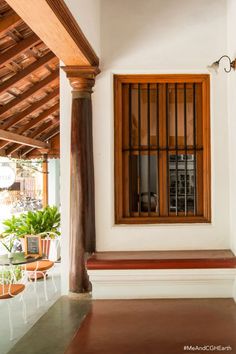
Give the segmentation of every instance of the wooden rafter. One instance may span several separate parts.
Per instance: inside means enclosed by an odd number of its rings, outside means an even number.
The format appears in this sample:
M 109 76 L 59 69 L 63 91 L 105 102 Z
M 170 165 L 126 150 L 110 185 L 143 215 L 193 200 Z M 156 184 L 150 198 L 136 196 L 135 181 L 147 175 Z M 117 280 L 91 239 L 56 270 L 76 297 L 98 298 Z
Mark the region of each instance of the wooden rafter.
M 59 102 L 48 109 L 42 112 L 39 116 L 35 118 L 30 120 L 30 122 L 24 125 L 18 129 L 15 133 L 17 134 L 21 134 L 25 132 L 33 127 L 37 125 L 44 120 L 50 115 L 59 109 Z M 0 142 L 0 148 L 4 148 L 7 144 L 8 146 L 8 142 L 4 141 Z M 14 150 L 14 146 L 9 149 L 13 148 L 12 149 Z
M 11 141 L 12 142 L 22 144 L 24 145 L 42 149 L 46 151 L 50 149 L 50 145 L 47 143 L 34 139 L 30 138 L 17 134 L 0 129 L 0 138 L 3 140 Z
M 4 93 L 5 92 L 14 85 L 24 79 L 28 76 L 31 75 L 41 67 L 48 63 L 53 59 L 55 58 L 55 55 L 51 52 L 48 53 L 36 61 L 28 66 L 24 69 L 13 76 L 9 79 L 5 81 L 1 86 L 0 84 L 0 93 Z
M 42 139 L 44 141 L 50 140 L 51 139 L 58 134 L 59 134 L 60 130 L 60 128 L 58 127 L 54 129 L 46 134 L 45 135 Z M 33 150 L 34 150 L 34 148 L 26 147 L 23 151 L 22 149 L 20 156 L 24 157 L 28 154 Z
M 58 79 L 59 75 L 59 70 L 57 69 L 52 73 L 42 80 L 35 84 L 29 89 L 28 90 L 9 102 L 0 108 L 0 114 L 2 114 L 28 99 L 30 96 L 36 93 L 42 89 L 49 84 Z
M 21 134 L 41 122 L 51 114 L 55 112 L 55 111 L 59 109 L 59 104 L 57 104 L 45 111 L 36 118 L 31 120 L 28 124 L 25 125 L 16 132 L 16 133 Z M 33 138 L 35 137 L 47 129 L 51 126 L 55 124 L 53 120 L 43 125 L 32 133 L 26 136 Z M 13 144 L 8 150 L 7 148 L 7 155 L 8 155 L 14 152 L 20 148 L 17 144 Z M 55 118 L 55 122 L 58 122 L 58 120 L 59 119 Z
M 59 95 L 59 88 L 56 88 L 54 91 L 47 95 L 42 99 L 36 102 L 31 105 L 26 109 L 10 118 L 7 121 L 2 127 L 2 129 L 7 129 L 12 126 L 13 126 L 21 121 L 26 117 L 42 107 L 42 106 L 50 101 Z
M 29 129 L 30 129 L 39 123 L 44 120 L 50 115 L 57 111 L 59 108 L 59 103 L 57 103 L 48 109 L 44 111 L 37 117 L 33 119 L 28 123 L 26 124 L 22 127 L 17 130 L 18 135 L 23 133 Z
M 57 127 L 43 136 L 42 139 L 44 141 L 50 140 L 51 139 L 60 132 L 59 122 L 58 121 Z
M 0 34 L 1 36 L 6 34 L 7 32 L 11 30 L 17 25 L 21 22 L 22 22 L 22 19 L 15 13 L 13 13 L 9 15 L 2 19 L 1 18 L 0 25 Z
M 65 65 L 81 65 L 85 66 L 89 65 L 98 66 L 99 60 L 92 47 L 84 35 L 76 21 L 63 0 L 35 0 L 33 7 L 31 1 L 27 0 L 6 0 L 9 5 L 15 10 L 28 25 L 57 56 L 59 58 L 63 61 Z M 40 22 L 39 19 L 39 12 L 40 14 Z
M 24 39 L 17 44 L 17 46 L 14 46 L 3 53 L 1 54 L 0 59 L 0 66 L 7 65 L 5 64 L 9 63 L 15 59 L 13 58 L 15 58 L 28 49 L 33 46 L 41 42 L 41 41 L 37 35 L 34 34 Z

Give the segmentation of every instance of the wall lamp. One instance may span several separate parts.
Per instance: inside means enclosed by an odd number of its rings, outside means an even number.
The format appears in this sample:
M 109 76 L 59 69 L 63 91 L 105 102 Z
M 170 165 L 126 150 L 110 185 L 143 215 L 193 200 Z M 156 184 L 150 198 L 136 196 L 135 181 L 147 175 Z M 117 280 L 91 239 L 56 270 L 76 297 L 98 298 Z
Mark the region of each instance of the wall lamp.
M 236 60 L 235 58 L 232 62 L 229 56 L 225 55 L 222 56 L 216 61 L 211 65 L 207 67 L 210 69 L 214 69 L 216 73 L 218 73 L 220 61 L 225 58 L 228 60 L 228 67 L 224 67 L 224 71 L 227 73 L 229 73 L 232 69 L 235 70 L 236 70 Z

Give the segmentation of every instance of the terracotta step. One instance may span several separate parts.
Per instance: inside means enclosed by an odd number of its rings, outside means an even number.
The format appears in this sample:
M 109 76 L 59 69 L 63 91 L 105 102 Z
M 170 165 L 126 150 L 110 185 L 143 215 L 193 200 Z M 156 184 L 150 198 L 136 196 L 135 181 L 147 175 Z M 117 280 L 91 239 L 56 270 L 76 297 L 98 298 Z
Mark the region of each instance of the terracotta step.
M 96 252 L 88 259 L 87 264 L 88 270 L 129 269 L 197 269 L 220 268 L 236 268 L 236 257 L 231 250 L 207 250 L 185 251 L 141 251 L 119 252 Z

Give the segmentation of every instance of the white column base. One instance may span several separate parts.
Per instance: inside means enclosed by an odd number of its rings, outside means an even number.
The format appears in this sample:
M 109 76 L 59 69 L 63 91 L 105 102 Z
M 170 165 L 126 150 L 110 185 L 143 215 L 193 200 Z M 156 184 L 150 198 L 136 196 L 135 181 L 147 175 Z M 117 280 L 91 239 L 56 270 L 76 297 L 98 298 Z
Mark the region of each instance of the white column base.
M 236 302 L 236 269 L 183 269 L 153 270 L 149 269 L 147 270 L 89 270 L 88 273 L 93 288 L 92 295 L 94 299 L 137 299 L 162 298 L 234 298 Z

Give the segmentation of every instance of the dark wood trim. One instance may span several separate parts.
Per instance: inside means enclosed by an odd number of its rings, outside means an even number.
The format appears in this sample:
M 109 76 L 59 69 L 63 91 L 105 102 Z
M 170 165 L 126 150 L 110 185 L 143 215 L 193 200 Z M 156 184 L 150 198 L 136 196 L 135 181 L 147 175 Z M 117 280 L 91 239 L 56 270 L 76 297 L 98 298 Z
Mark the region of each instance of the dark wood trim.
M 88 259 L 87 264 L 87 269 L 90 270 L 126 269 L 194 269 L 227 268 L 236 268 L 236 258 L 230 250 L 201 250 L 197 251 L 156 251 L 122 252 L 97 252 Z
M 145 83 L 170 83 L 201 83 L 209 80 L 209 75 L 207 74 L 136 74 L 138 75 L 134 74 L 121 75 L 117 74 L 118 75 L 114 75 L 114 81 L 117 81 L 119 85 L 119 83 Z
M 210 160 L 211 156 L 210 139 L 210 77 L 206 74 L 181 74 L 143 75 L 114 75 L 114 107 L 115 117 L 114 126 L 115 136 L 114 153 L 115 167 L 114 171 L 115 175 L 115 224 L 139 224 L 172 223 L 211 223 L 211 165 Z M 203 150 L 203 197 L 203 211 L 201 215 L 191 216 L 165 216 L 166 204 L 165 206 L 162 201 L 160 206 L 163 216 L 152 216 L 150 217 L 143 215 L 139 217 L 135 216 L 127 217 L 124 212 L 124 206 L 123 197 L 124 193 L 123 178 L 124 173 L 122 151 L 122 124 L 121 120 L 122 114 L 122 84 L 133 84 L 144 83 L 157 83 L 161 84 L 170 83 L 200 83 L 202 86 L 202 116 L 203 124 L 201 131 Z M 166 146 L 166 142 L 160 140 L 160 146 Z M 159 165 L 167 163 L 161 159 Z M 163 185 L 164 181 L 160 177 L 160 181 Z M 165 116 L 165 112 L 160 112 L 161 115 Z M 165 136 L 164 129 L 161 136 Z
M 41 141 L 34 139 L 29 138 L 22 135 L 17 134 L 0 129 L 0 139 L 12 142 L 30 146 L 47 150 L 50 148 L 50 145 Z
M 47 3 L 53 11 L 56 16 L 60 22 L 66 30 L 77 45 L 80 50 L 92 66 L 99 66 L 99 59 L 90 44 L 85 36 L 68 8 L 63 0 L 46 0 Z
M 203 103 L 203 143 L 205 147 L 204 151 L 203 162 L 203 172 L 204 170 L 203 179 L 203 185 L 204 191 L 203 189 L 204 201 L 203 199 L 204 216 L 207 218 L 208 222 L 211 222 L 211 137 L 210 114 L 210 75 L 204 81 L 202 87 L 203 93 L 202 91 Z
M 11 14 L 1 19 L 0 26 L 0 32 L 1 36 L 5 35 L 7 32 L 11 30 L 21 22 L 22 22 L 22 19 L 15 13 L 11 13 Z
M 32 87 L 25 92 L 23 93 L 6 104 L 4 106 L 0 107 L 0 114 L 2 114 L 13 108 L 27 99 L 32 95 L 39 91 L 49 84 L 56 80 L 58 80 L 59 76 L 59 69 L 57 69 L 52 73 L 50 74 L 46 77 L 32 86 Z
M 96 66 L 62 66 L 61 68 L 64 70 L 67 76 L 74 91 L 83 92 L 83 94 L 89 95 L 93 92 L 92 89 L 95 83 L 95 77 L 100 73 L 100 69 Z
M 55 58 L 55 57 L 54 53 L 50 52 L 45 55 L 31 64 L 21 71 L 17 73 L 9 79 L 4 82 L 0 85 L 0 93 L 3 93 L 13 86 L 13 85 L 17 83 L 28 76 L 32 74 L 40 68 L 51 61 L 51 60 Z
M 24 39 L 18 43 L 16 44 L 18 45 L 14 46 L 3 53 L 1 54 L 0 59 L 0 66 L 6 65 L 8 63 L 12 61 L 19 55 L 28 49 L 32 47 L 41 42 L 40 38 L 36 35 L 34 34 Z
M 33 113 L 54 98 L 59 95 L 59 88 L 56 88 L 56 89 L 49 94 L 48 94 L 43 98 L 41 100 L 37 101 L 21 112 L 8 119 L 7 119 L 6 123 L 3 124 L 2 129 L 7 129 L 23 120 L 24 118 Z M 0 146 L 1 148 L 1 144 Z
M 95 229 L 95 203 L 94 180 L 93 146 L 92 127 L 92 105 L 91 96 L 96 76 L 100 71 L 97 66 L 67 66 L 63 68 L 68 78 L 73 89 L 72 94 L 71 140 L 70 163 L 71 168 L 70 175 L 71 176 L 70 183 L 71 192 L 70 207 L 70 218 L 71 222 L 70 235 L 70 268 L 69 287 L 70 291 L 76 293 L 87 292 L 91 290 L 85 263 L 86 253 L 91 253 L 95 251 L 95 244 L 96 240 Z
M 133 216 L 134 217 L 122 217 L 115 219 L 117 220 L 116 224 L 164 224 L 168 223 L 173 224 L 197 223 L 209 223 L 208 218 L 200 216 L 148 216 L 141 216 L 137 217 Z

